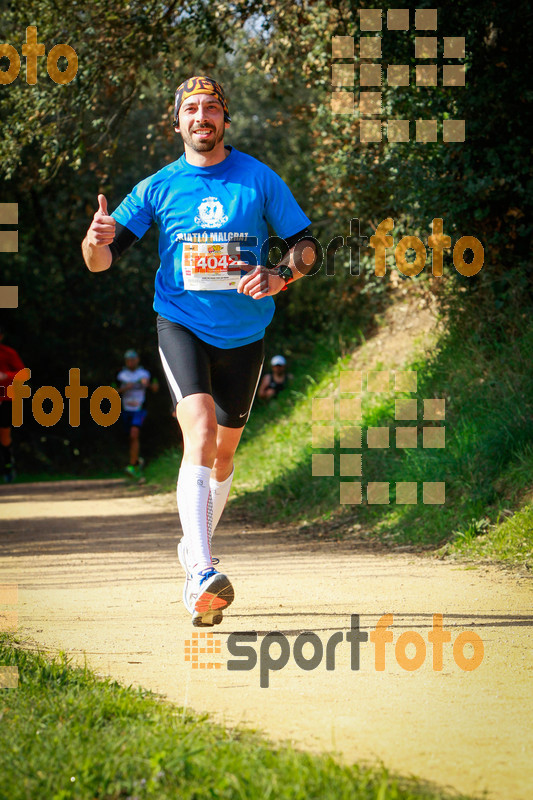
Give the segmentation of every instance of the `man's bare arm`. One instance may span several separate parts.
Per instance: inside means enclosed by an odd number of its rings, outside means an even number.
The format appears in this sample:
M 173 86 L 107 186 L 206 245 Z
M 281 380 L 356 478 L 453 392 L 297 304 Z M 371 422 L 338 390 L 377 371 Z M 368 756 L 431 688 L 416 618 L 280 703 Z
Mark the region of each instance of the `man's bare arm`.
M 106 198 L 101 193 L 98 197 L 99 207 L 93 218 L 92 222 L 82 243 L 82 252 L 85 263 L 91 272 L 97 272 L 106 270 L 111 266 L 112 260 L 112 255 L 109 246 L 114 240 L 116 224 L 114 218 L 108 215 Z
M 254 299 L 261 299 L 267 296 L 272 296 L 283 290 L 287 284 L 284 278 L 279 276 L 279 266 L 290 266 L 293 276 L 291 282 L 298 280 L 308 273 L 315 264 L 317 255 L 315 243 L 309 239 L 302 239 L 288 251 L 275 268 L 269 269 L 264 266 L 251 267 L 243 262 L 236 262 L 242 267 L 249 270 L 248 274 L 241 278 L 237 288 L 237 292 L 249 295 Z
M 277 266 L 289 266 L 293 272 L 293 281 L 297 280 L 306 275 L 315 264 L 317 255 L 315 243 L 311 240 L 307 239 L 303 239 L 291 248 L 280 261 Z

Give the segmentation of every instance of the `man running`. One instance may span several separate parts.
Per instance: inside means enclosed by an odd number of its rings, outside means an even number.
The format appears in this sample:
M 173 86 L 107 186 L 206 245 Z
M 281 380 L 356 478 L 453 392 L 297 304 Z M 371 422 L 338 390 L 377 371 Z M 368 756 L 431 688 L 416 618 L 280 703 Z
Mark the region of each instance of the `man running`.
M 184 440 L 184 452 L 177 483 L 177 502 L 183 533 L 177 552 L 186 574 L 183 599 L 194 626 L 203 627 L 221 623 L 223 610 L 235 599 L 230 578 L 214 569 L 210 541 L 224 508 L 233 478 L 233 458 L 252 405 L 262 368 L 264 332 L 274 313 L 273 296 L 310 270 L 315 258 L 314 245 L 308 239 L 310 221 L 297 204 L 285 183 L 268 166 L 224 143 L 224 134 L 231 121 L 223 88 L 210 77 L 192 77 L 180 85 L 175 93 L 174 128 L 183 138 L 185 153 L 176 161 L 139 183 L 110 216 L 105 197 L 99 194 L 99 206 L 81 247 L 86 265 L 93 273 L 104 270 L 156 222 L 160 230 L 159 251 L 161 263 L 156 275 L 154 308 L 157 318 L 160 355 Z M 270 269 L 263 267 L 268 254 L 268 222 L 290 248 L 277 267 Z

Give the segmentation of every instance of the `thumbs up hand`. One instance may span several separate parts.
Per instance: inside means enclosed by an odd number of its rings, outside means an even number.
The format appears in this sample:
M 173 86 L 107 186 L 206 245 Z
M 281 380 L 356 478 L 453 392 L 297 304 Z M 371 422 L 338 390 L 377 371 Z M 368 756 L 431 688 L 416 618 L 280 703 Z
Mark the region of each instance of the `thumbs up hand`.
M 107 203 L 107 198 L 102 194 L 98 194 L 98 209 L 94 215 L 93 220 L 87 232 L 87 238 L 90 244 L 97 247 L 105 246 L 112 243 L 115 235 L 115 230 L 116 224 L 115 219 L 108 214 Z
M 102 213 L 102 214 L 106 216 L 108 215 L 107 204 L 107 200 L 104 194 L 99 194 L 98 197 L 99 208 L 98 211 Z

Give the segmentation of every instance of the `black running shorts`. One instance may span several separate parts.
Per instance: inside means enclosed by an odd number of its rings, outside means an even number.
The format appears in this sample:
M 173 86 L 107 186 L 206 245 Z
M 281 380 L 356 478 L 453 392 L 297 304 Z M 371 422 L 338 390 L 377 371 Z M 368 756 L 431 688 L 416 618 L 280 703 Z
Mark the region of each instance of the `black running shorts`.
M 264 355 L 263 340 L 235 348 L 225 349 L 206 343 L 184 326 L 170 321 L 158 315 L 157 322 L 160 356 L 174 406 L 184 397 L 198 393 L 209 393 L 214 399 L 218 424 L 229 428 L 242 428 L 247 422 L 261 373 Z

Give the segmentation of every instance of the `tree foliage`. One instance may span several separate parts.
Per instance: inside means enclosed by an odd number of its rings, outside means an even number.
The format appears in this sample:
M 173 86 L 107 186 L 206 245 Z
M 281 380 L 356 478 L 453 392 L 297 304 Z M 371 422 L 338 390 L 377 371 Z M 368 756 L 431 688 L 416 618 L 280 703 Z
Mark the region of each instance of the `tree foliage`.
M 355 4 L 346 0 L 320 0 L 308 3 L 274 2 L 263 4 L 262 34 L 250 41 L 250 68 L 264 71 L 280 92 L 288 83 L 312 92 L 312 101 L 305 111 L 294 109 L 311 130 L 312 147 L 305 157 L 314 178 L 310 199 L 314 219 L 321 221 L 324 238 L 346 234 L 350 218 L 360 218 L 369 234 L 378 222 L 390 215 L 396 222 L 395 236 L 423 231 L 426 240 L 433 217 L 445 218 L 445 232 L 455 241 L 464 234 L 477 237 L 485 246 L 485 270 L 470 284 L 491 284 L 494 296 L 521 295 L 528 286 L 531 240 L 532 190 L 530 148 L 530 113 L 532 93 L 528 85 L 526 67 L 533 26 L 528 2 L 521 0 L 510 7 L 489 0 L 445 2 L 438 7 L 438 30 L 429 34 L 439 38 L 438 58 L 423 62 L 439 65 L 438 87 L 414 86 L 415 48 L 414 10 L 435 5 L 431 3 L 407 2 L 401 6 L 410 10 L 409 31 L 386 30 L 386 11 L 398 3 L 383 2 L 382 58 L 383 119 L 410 119 L 410 142 L 390 143 L 384 133 L 380 143 L 360 143 L 358 116 L 332 114 L 330 105 L 331 79 L 331 36 L 354 36 L 356 56 L 358 52 L 360 7 L 376 7 L 374 3 Z M 466 87 L 442 87 L 440 63 L 465 63 Z M 414 142 L 414 121 L 420 119 L 439 119 L 439 142 L 433 143 Z M 466 119 L 466 142 L 443 143 L 440 123 L 444 119 Z M 443 58 L 443 37 L 465 36 L 466 58 L 458 62 Z M 411 78 L 409 87 L 390 87 L 385 77 L 388 64 L 408 64 Z M 354 96 L 360 89 L 356 59 Z
M 406 64 L 414 76 L 414 9 L 435 7 L 429 0 L 402 3 L 411 12 L 409 31 L 387 31 L 384 17 L 393 0 L 383 2 L 382 59 L 383 119 L 411 119 L 411 142 L 390 143 L 385 132 L 380 143 L 360 143 L 359 117 L 331 113 L 331 38 L 336 35 L 353 36 L 358 55 L 360 5 L 347 0 L 233 0 L 176 2 L 23 0 L 1 3 L 0 38 L 21 52 L 27 25 L 35 25 L 47 52 L 55 43 L 68 43 L 78 53 L 78 72 L 71 84 L 57 85 L 47 76 L 45 58 L 39 59 L 37 84 L 26 84 L 24 58 L 18 79 L 0 87 L 0 174 L 3 179 L 2 202 L 19 202 L 19 253 L 0 255 L 2 283 L 19 285 L 20 308 L 5 313 L 11 341 L 32 369 L 35 384 L 65 385 L 69 367 L 77 366 L 88 384 L 109 383 L 127 346 L 154 353 L 153 279 L 157 267 L 156 232 L 151 232 L 106 274 L 90 275 L 81 261 L 80 243 L 96 207 L 97 192 L 105 191 L 111 208 L 142 178 L 178 157 L 182 149 L 170 123 L 175 85 L 191 74 L 210 73 L 226 86 L 233 121 L 227 141 L 268 163 L 286 180 L 312 221 L 324 249 L 334 236 L 348 237 L 351 219 L 359 218 L 364 236 L 389 215 L 395 220 L 394 238 L 413 233 L 427 242 L 432 218 L 441 217 L 453 244 L 462 235 L 476 236 L 485 247 L 485 265 L 477 277 L 459 281 L 476 292 L 476 302 L 495 315 L 508 304 L 531 305 L 531 182 L 529 140 L 531 94 L 526 68 L 532 24 L 526 0 L 507 6 L 488 0 L 446 2 L 438 7 L 439 66 L 444 35 L 466 37 L 466 87 L 445 87 L 433 87 L 390 87 L 385 78 L 388 64 Z M 361 276 L 350 274 L 346 248 L 335 261 L 335 275 L 325 275 L 325 267 L 278 297 L 278 314 L 269 335 L 289 349 L 328 329 L 339 346 L 382 304 L 388 281 L 372 277 L 372 251 L 362 249 Z M 413 141 L 415 119 L 466 119 L 466 142 L 442 143 L 421 143 Z M 447 285 L 459 279 L 447 252 Z M 353 92 L 359 93 L 357 57 Z

